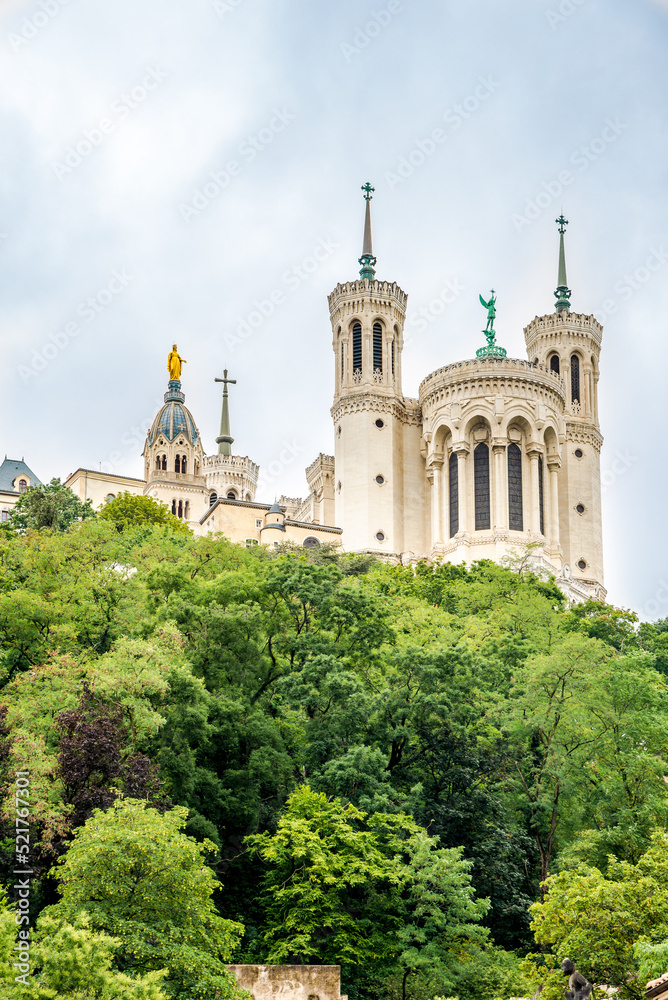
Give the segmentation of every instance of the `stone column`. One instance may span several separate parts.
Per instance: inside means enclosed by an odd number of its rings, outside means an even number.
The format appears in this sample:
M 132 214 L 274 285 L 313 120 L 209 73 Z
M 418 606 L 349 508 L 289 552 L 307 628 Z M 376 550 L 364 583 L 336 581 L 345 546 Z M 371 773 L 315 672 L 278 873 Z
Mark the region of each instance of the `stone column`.
M 503 442 L 495 441 L 491 444 L 494 457 L 494 515 L 493 526 L 495 530 L 508 530 L 507 501 L 507 475 L 506 444 L 505 439 Z
M 431 542 L 432 546 L 442 544 L 443 540 L 442 527 L 442 474 L 443 460 L 432 459 L 430 468 L 432 485 L 431 496 Z
M 540 454 L 538 450 L 531 450 L 527 452 L 530 460 L 530 480 L 531 484 L 530 497 L 530 520 L 531 530 L 534 535 L 540 536 L 540 511 L 539 478 L 538 460 Z
M 560 544 L 559 513 L 558 476 L 560 465 L 559 459 L 548 462 L 550 509 L 549 533 L 550 543 L 553 548 L 558 548 Z
M 458 484 L 459 526 L 458 534 L 469 531 L 468 491 L 467 476 L 467 467 L 468 445 L 459 445 L 454 448 L 457 454 Z

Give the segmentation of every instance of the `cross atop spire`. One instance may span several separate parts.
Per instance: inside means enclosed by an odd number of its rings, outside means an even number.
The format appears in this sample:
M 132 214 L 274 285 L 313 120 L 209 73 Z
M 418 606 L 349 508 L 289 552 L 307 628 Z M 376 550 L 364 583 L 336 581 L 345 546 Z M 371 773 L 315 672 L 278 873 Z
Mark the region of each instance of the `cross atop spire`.
M 569 224 L 562 214 L 555 220 L 557 224 L 560 235 L 560 241 L 558 271 L 558 283 L 556 291 L 554 293 L 556 300 L 556 312 L 559 313 L 570 310 L 570 300 L 571 292 L 567 285 L 564 242 L 565 227 Z
M 361 266 L 360 277 L 372 280 L 375 276 L 375 272 L 376 258 L 373 253 L 373 246 L 371 212 L 370 202 L 375 189 L 371 186 L 370 182 L 366 182 L 360 189 L 364 192 L 365 204 L 365 218 L 362 256 L 358 259 Z
M 228 370 L 225 368 L 223 378 L 215 377 L 214 381 L 223 383 L 223 392 L 220 435 L 216 438 L 216 442 L 219 446 L 219 454 L 227 456 L 231 456 L 231 445 L 234 440 L 230 435 L 230 422 L 228 396 L 228 384 L 236 384 L 236 380 L 228 378 Z

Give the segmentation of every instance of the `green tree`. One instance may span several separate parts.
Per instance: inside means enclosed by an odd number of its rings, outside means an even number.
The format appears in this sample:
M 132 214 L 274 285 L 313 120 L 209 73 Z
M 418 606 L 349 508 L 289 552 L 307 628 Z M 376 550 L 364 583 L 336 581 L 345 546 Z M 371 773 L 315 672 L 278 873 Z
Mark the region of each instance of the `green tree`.
M 114 523 L 119 531 L 138 526 L 157 525 L 167 527 L 173 532 L 190 535 L 187 523 L 172 514 L 166 505 L 147 495 L 137 495 L 127 492 L 122 492 L 117 495 L 114 500 L 109 501 L 100 511 L 98 516 L 104 520 Z
M 24 531 L 28 530 L 53 529 L 61 532 L 69 529 L 73 524 L 96 516 L 90 500 L 82 501 L 67 487 L 62 484 L 59 478 L 54 478 L 47 484 L 28 488 L 20 497 L 12 509 L 7 523 L 10 529 Z
M 668 834 L 656 833 L 650 848 L 635 865 L 610 858 L 606 874 L 595 868 L 581 866 L 575 871 L 563 871 L 546 879 L 544 902 L 532 905 L 533 927 L 537 943 L 554 946 L 555 955 L 571 957 L 589 980 L 619 988 L 621 996 L 637 1000 L 644 995 L 645 976 L 662 973 L 668 938 Z M 639 961 L 643 962 L 643 977 L 639 976 Z
M 199 1000 L 210 995 L 228 999 L 241 995 L 226 967 L 243 931 L 243 927 L 218 916 L 211 896 L 220 885 L 204 860 L 206 852 L 215 848 L 208 840 L 200 844 L 182 833 L 188 810 L 179 807 L 162 814 L 138 800 L 122 799 L 105 812 L 99 810 L 79 829 L 59 866 L 61 901 L 43 911 L 55 920 L 74 923 L 84 911 L 90 916 L 90 927 L 120 941 L 115 961 L 129 974 L 167 969 L 165 988 L 170 995 L 187 1000 Z

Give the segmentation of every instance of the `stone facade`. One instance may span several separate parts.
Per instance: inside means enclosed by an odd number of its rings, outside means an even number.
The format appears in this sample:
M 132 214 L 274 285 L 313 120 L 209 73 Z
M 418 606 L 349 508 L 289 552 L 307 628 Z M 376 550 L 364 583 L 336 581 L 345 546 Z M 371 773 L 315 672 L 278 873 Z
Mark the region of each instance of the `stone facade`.
M 332 1000 L 348 1000 L 340 992 L 340 966 L 292 965 L 234 965 L 229 967 L 235 976 L 239 986 L 249 991 L 254 1000 Z
M 486 355 L 440 367 L 421 382 L 417 400 L 403 396 L 401 380 L 404 324 L 407 297 L 397 284 L 377 280 L 361 257 L 363 278 L 336 286 L 328 299 L 333 338 L 335 387 L 332 411 L 335 440 L 335 522 L 343 528 L 343 546 L 346 551 L 367 552 L 404 563 L 437 559 L 466 563 L 485 558 L 503 563 L 530 546 L 535 569 L 544 574 L 554 574 L 571 599 L 604 598 L 600 482 L 601 433 L 598 421 L 598 380 L 602 328 L 593 316 L 570 313 L 561 233 L 559 312 L 534 319 L 524 331 L 528 360 Z

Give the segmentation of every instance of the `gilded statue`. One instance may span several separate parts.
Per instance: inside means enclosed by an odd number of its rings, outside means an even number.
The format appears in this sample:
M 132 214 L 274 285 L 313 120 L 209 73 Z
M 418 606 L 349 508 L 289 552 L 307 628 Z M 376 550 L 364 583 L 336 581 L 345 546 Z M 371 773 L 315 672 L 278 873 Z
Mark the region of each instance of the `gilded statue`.
M 176 381 L 180 380 L 183 364 L 188 363 L 178 353 L 176 344 L 174 344 L 172 350 L 168 355 L 167 364 L 170 380 Z

